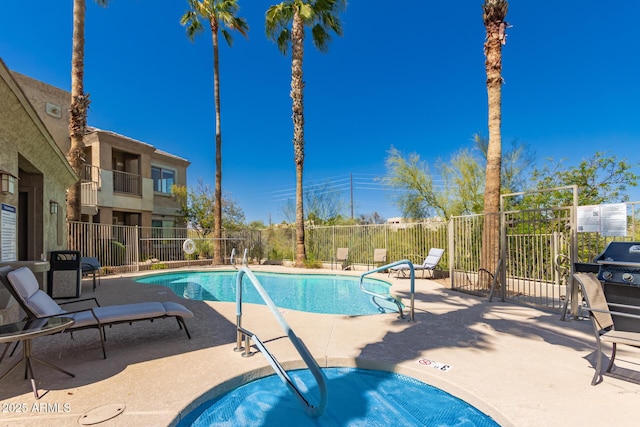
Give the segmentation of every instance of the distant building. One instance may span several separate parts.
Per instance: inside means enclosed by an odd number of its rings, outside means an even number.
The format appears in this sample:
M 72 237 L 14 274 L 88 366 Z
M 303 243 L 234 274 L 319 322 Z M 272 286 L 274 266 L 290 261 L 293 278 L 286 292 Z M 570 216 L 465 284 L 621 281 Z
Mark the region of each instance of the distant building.
M 109 131 L 89 127 L 84 139 L 86 163 L 81 175 L 82 183 L 82 221 L 105 224 L 168 227 L 179 225 L 178 212 L 180 208 L 179 203 L 171 194 L 172 184 L 186 186 L 189 161 L 157 149 L 152 145 Z M 68 126 L 69 122 L 70 93 L 26 76 L 13 72 L 14 77 L 63 154 L 67 153 L 70 146 Z M 60 207 L 63 213 L 66 205 L 63 200 Z

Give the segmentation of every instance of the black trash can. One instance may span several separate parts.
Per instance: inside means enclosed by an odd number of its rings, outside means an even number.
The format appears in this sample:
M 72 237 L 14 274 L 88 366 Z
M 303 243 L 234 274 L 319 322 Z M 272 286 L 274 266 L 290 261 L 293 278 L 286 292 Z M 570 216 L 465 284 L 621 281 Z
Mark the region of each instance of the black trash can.
M 79 251 L 52 251 L 50 254 L 50 269 L 48 272 L 47 280 L 48 284 L 47 291 L 52 298 L 76 298 L 80 297 L 81 291 L 81 256 Z

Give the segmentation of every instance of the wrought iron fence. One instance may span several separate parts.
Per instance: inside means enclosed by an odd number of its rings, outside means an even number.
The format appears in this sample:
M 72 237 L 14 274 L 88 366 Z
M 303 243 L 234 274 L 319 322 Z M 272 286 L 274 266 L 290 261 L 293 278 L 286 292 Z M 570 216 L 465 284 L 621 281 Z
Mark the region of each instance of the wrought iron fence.
M 566 283 L 556 266 L 559 255 L 578 262 L 590 262 L 613 240 L 640 241 L 639 212 L 640 202 L 629 203 L 627 237 L 604 236 L 598 233 L 577 233 L 575 250 L 571 244 L 574 227 L 571 208 L 503 212 L 487 218 L 482 215 L 454 217 L 447 221 L 428 221 L 419 223 L 334 226 L 310 226 L 305 229 L 306 253 L 309 267 L 320 266 L 329 267 L 339 248 L 349 248 L 349 264 L 358 269 L 365 270 L 373 266 L 373 251 L 378 248 L 387 250 L 387 262 L 408 259 L 421 264 L 431 247 L 446 249 L 438 268 L 441 277 L 449 277 L 449 285 L 454 289 L 487 296 L 494 280 L 505 299 L 556 309 L 560 308 L 566 295 Z M 210 231 L 181 228 L 133 227 L 73 222 L 69 224 L 69 249 L 81 251 L 82 256 L 97 257 L 106 273 L 212 264 L 214 240 Z M 229 262 L 232 250 L 241 258 L 246 248 L 249 263 L 288 263 L 295 259 L 295 227 L 280 226 L 262 230 L 223 230 L 221 255 L 225 263 Z M 500 221 L 501 239 L 501 260 L 483 259 L 483 232 L 489 221 Z M 195 242 L 196 252 L 186 255 L 182 245 L 187 238 Z M 501 262 L 502 272 L 487 266 L 497 266 Z

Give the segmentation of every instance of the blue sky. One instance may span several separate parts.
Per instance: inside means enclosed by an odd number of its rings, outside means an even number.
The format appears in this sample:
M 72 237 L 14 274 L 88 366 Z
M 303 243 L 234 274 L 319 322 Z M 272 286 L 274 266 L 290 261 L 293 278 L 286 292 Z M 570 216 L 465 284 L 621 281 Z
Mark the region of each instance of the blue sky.
M 474 133 L 487 134 L 487 106 L 483 46 L 485 32 L 481 17 L 481 0 L 453 2 L 410 0 L 399 5 L 381 0 L 352 0 L 342 18 L 345 35 L 333 39 L 326 54 L 318 53 L 308 41 L 305 52 L 305 184 L 334 186 L 348 201 L 350 176 L 353 180 L 354 215 L 378 212 L 384 217 L 400 215 L 388 192 L 377 179 L 385 175 L 385 156 L 392 145 L 406 154 L 416 152 L 433 167 L 461 148 L 471 147 Z M 516 139 L 529 145 L 540 163 L 549 157 L 573 165 L 601 150 L 634 163 L 639 162 L 640 120 L 637 43 L 640 39 L 640 3 L 624 0 L 606 7 L 601 1 L 559 0 L 543 8 L 539 2 L 511 1 L 507 20 L 511 25 L 503 52 L 503 92 L 502 139 L 505 146 Z M 189 187 L 201 180 L 214 186 L 214 125 L 211 36 L 205 31 L 191 44 L 178 20 L 187 9 L 187 0 L 111 0 L 107 9 L 87 0 L 85 63 L 85 90 L 92 98 L 88 124 L 140 140 L 192 161 L 188 171 Z M 251 26 L 248 40 L 237 34 L 232 49 L 223 44 L 220 51 L 223 149 L 223 190 L 236 199 L 249 221 L 281 222 L 284 199 L 294 197 L 295 173 L 293 160 L 290 85 L 290 62 L 264 34 L 264 13 L 274 0 L 240 0 L 241 12 Z M 3 2 L 0 17 L 0 56 L 10 69 L 70 91 L 72 1 L 31 0 L 26 11 L 24 2 Z M 631 201 L 640 200 L 639 190 L 631 190 Z

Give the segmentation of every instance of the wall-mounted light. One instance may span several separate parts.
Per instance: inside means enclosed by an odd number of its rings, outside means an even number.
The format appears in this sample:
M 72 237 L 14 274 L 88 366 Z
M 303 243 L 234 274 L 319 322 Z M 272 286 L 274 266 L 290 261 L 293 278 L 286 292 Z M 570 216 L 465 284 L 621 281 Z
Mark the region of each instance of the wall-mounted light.
M 10 173 L 4 170 L 0 170 L 1 192 L 7 194 L 15 194 L 15 181 L 17 178 Z
M 50 213 L 53 214 L 57 214 L 58 212 L 58 203 L 54 201 L 50 201 Z

